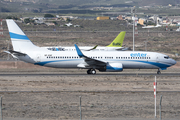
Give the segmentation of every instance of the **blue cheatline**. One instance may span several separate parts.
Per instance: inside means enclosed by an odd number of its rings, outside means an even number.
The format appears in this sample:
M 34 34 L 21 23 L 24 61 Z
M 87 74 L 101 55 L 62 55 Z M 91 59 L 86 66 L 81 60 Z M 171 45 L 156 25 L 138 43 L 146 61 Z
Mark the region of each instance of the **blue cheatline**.
M 158 67 L 161 68 L 166 68 L 172 66 L 170 65 L 169 65 L 161 63 L 152 62 L 146 61 L 137 61 L 135 62 L 140 62 L 153 65 Z
M 161 63 L 151 62 L 146 61 L 132 60 L 126 60 L 124 61 L 138 62 L 145 63 L 146 64 L 150 64 L 158 67 L 162 69 L 163 70 L 168 69 L 166 68 L 172 66 L 170 65 L 165 64 Z M 39 65 L 44 66 L 44 65 L 49 63 L 56 62 L 70 61 L 81 60 L 79 59 L 70 59 L 68 60 L 61 60 L 47 61 L 34 63 L 35 65 Z M 117 69 L 121 70 L 124 68 L 111 68 L 107 66 L 108 70 L 109 69 L 119 70 Z
M 15 39 L 28 40 L 30 39 L 25 35 L 20 35 L 15 33 L 9 32 L 11 38 Z
M 163 70 L 167 69 L 165 68 L 172 66 L 167 64 L 161 63 L 151 62 L 147 61 L 133 60 L 119 60 L 121 61 L 125 61 L 138 62 L 152 65 L 156 66 L 162 69 Z M 118 59 L 117 61 L 119 61 Z
M 46 64 L 55 62 L 59 62 L 70 61 L 78 61 L 80 59 L 72 59 L 74 60 L 68 59 L 70 60 L 60 60 L 48 61 L 40 62 L 34 63 L 34 65 L 38 65 L 43 66 Z

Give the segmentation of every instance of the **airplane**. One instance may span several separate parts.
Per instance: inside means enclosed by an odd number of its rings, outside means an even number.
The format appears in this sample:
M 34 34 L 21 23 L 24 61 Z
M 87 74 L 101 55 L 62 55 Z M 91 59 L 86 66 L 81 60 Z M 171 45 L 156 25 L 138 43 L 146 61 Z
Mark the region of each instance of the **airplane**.
M 73 25 L 72 23 L 66 23 L 68 24 L 64 24 L 69 27 Z
M 97 51 L 115 51 L 115 50 L 119 51 L 123 51 L 128 50 L 127 46 L 126 48 L 122 47 L 123 42 L 126 32 L 127 31 L 122 31 L 122 33 L 121 31 L 115 39 L 114 39 L 112 43 L 104 47 L 105 46 L 99 46 L 97 45 L 93 47 L 91 46 L 80 46 L 79 48 L 83 51 L 88 51 L 92 50 Z M 52 47 L 52 46 L 50 47 L 43 47 L 45 48 L 52 51 L 74 51 L 76 50 L 75 47 L 69 46 L 70 47 L 66 46 L 61 47 L 63 46 L 56 46 Z
M 145 26 L 141 28 L 154 28 L 161 27 L 163 25 L 159 25 L 158 22 L 156 26 Z
M 96 70 L 99 70 L 101 72 L 120 72 L 124 70 L 122 69 L 158 69 L 157 74 L 161 74 L 160 70 L 164 70 L 173 65 L 176 64 L 176 61 L 170 58 L 167 55 L 155 52 L 137 51 L 84 51 L 82 52 L 76 44 L 74 45 L 76 49 L 76 51 L 53 51 L 34 45 L 30 40 L 18 26 L 13 20 L 9 19 L 6 20 L 11 40 L 13 48 L 13 50 L 5 51 L 7 53 L 12 55 L 13 57 L 25 62 L 30 63 L 37 65 L 56 68 L 72 68 L 79 69 L 77 68 L 87 69 L 87 74 L 96 74 Z
M 176 31 L 180 31 L 180 26 L 177 30 L 176 28 Z

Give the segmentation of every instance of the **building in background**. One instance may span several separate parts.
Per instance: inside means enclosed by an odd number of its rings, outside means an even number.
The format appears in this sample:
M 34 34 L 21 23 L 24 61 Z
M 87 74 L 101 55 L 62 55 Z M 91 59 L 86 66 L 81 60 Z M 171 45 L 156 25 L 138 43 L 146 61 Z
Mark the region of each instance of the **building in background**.
M 98 19 L 96 20 L 109 20 L 111 18 L 108 16 L 101 16 L 96 18 Z
M 138 22 L 140 25 L 144 25 L 144 19 L 139 18 L 141 19 L 138 20 Z

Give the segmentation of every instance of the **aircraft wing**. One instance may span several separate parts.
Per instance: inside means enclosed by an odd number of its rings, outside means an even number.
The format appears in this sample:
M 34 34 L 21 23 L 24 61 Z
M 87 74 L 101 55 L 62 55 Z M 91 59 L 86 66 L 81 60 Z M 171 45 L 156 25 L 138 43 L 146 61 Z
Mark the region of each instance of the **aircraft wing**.
M 76 44 L 75 45 L 75 46 L 77 53 L 80 58 L 83 58 L 85 63 L 82 63 L 77 66 L 84 67 L 90 67 L 91 65 L 91 67 L 95 66 L 98 67 L 102 67 L 106 66 L 107 63 L 106 62 L 91 58 L 84 55 Z
M 126 47 L 127 48 L 121 47 L 123 48 L 118 48 L 114 50 L 121 51 L 126 51 L 130 48 Z

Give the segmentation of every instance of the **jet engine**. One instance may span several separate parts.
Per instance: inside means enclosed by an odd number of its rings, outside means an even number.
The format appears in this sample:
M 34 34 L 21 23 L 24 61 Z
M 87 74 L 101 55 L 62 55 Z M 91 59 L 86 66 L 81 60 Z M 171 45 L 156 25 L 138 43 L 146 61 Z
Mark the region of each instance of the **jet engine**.
M 118 72 L 123 71 L 123 65 L 120 63 L 107 63 L 106 68 L 106 72 Z

